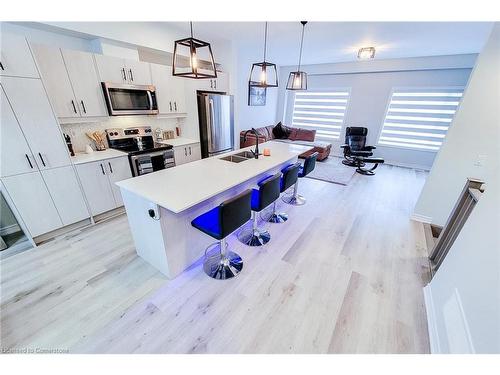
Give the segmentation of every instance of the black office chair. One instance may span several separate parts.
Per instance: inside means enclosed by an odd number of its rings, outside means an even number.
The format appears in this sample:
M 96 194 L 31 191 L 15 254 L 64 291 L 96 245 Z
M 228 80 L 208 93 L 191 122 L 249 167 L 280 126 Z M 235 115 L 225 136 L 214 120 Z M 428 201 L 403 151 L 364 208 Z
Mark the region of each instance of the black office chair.
M 373 152 L 376 146 L 366 146 L 366 138 L 368 133 L 368 129 L 364 127 L 346 127 L 345 144 L 340 146 L 344 152 L 344 159 L 342 163 L 347 166 L 356 167 L 356 172 L 365 175 L 375 175 L 374 171 L 378 165 L 384 163 L 384 159 L 380 158 L 372 158 Z M 371 169 L 363 168 L 367 163 L 374 164 Z

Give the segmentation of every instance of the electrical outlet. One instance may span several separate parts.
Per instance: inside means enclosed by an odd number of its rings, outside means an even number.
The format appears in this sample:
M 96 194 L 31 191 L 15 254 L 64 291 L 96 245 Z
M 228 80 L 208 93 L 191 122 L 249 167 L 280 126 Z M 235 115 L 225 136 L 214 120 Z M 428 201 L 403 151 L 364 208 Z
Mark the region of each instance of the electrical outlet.
M 155 220 L 159 220 L 160 218 L 160 211 L 158 205 L 152 203 L 151 202 L 150 207 L 148 210 L 148 214 L 151 218 Z

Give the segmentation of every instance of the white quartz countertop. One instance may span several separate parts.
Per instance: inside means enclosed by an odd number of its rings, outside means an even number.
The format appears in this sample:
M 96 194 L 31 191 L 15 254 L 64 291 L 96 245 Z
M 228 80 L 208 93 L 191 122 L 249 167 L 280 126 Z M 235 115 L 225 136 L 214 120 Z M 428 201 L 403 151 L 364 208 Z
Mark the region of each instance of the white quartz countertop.
M 168 145 L 170 145 L 174 147 L 182 146 L 190 144 L 199 143 L 199 141 L 193 139 L 178 137 L 178 138 L 163 140 L 157 143 Z
M 153 173 L 117 182 L 119 187 L 138 195 L 175 213 L 179 213 L 218 194 L 223 192 L 288 161 L 312 148 L 313 147 L 279 142 L 269 142 L 259 144 L 260 153 L 265 148 L 271 149 L 271 156 L 260 155 L 258 159 L 251 159 L 238 163 L 220 160 L 221 157 L 255 148 L 253 146 L 185 164 Z
M 72 162 L 77 165 L 80 164 L 94 162 L 114 158 L 126 156 L 128 155 L 127 153 L 113 149 L 107 149 L 103 151 L 95 151 L 89 154 L 85 153 L 76 153 L 75 156 L 71 157 Z

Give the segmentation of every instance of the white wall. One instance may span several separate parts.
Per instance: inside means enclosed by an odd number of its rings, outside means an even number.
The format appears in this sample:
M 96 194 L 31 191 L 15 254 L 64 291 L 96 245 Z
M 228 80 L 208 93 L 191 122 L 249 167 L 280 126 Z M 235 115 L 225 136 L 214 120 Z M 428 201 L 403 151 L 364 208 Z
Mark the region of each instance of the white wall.
M 431 313 L 429 317 L 434 351 L 457 352 L 500 353 L 500 128 L 500 25 L 497 24 L 484 50 L 479 56 L 460 108 L 456 115 L 444 145 L 439 153 L 416 206 L 415 212 L 433 218 L 433 222 L 440 224 L 444 223 L 468 176 L 482 178 L 486 183 L 486 189 L 433 280 L 426 289 L 426 304 Z M 486 160 L 482 168 L 474 165 L 478 154 L 486 155 Z
M 252 64 L 258 62 L 262 61 L 261 50 L 249 48 L 240 45 L 236 53 L 236 69 L 235 112 L 237 120 L 235 130 L 238 134 L 242 130 L 249 129 L 253 127 L 257 128 L 269 125 L 275 125 L 275 122 L 279 88 L 267 88 L 266 99 L 266 106 L 248 106 L 248 82 Z M 281 86 L 287 82 L 280 81 L 279 84 Z
M 396 87 L 434 87 L 465 86 L 475 59 L 477 55 L 448 56 L 366 61 L 350 63 L 307 65 L 302 68 L 308 73 L 308 89 L 345 88 L 350 89 L 351 95 L 345 118 L 344 128 L 338 141 L 333 142 L 332 152 L 337 155 L 341 154 L 340 145 L 344 143 L 345 126 L 363 126 L 368 128 L 368 144 L 376 145 L 392 90 Z M 377 145 L 376 156 L 384 158 L 387 163 L 427 169 L 431 168 L 435 156 L 434 152 L 404 149 Z M 291 70 L 296 70 L 296 66 L 290 67 L 281 67 L 281 80 L 284 84 L 280 87 L 277 119 L 284 119 L 285 123 L 290 124 L 293 105 L 293 92 L 285 90 L 286 79 Z

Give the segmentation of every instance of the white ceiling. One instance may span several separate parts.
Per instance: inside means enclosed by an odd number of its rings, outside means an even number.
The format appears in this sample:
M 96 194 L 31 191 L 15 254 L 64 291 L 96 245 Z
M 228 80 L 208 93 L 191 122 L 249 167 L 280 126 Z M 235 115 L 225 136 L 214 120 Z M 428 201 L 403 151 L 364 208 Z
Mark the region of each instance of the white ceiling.
M 313 64 L 356 60 L 357 51 L 361 46 L 376 46 L 376 59 L 475 53 L 481 52 L 494 23 L 484 22 L 309 22 L 306 26 L 303 53 L 303 64 Z M 211 39 L 232 41 L 238 49 L 247 48 L 251 54 L 254 49 L 257 60 L 261 60 L 263 54 L 264 22 L 197 22 L 193 24 L 195 37 L 209 41 Z M 301 29 L 301 24 L 297 22 L 270 22 L 268 26 L 268 60 L 279 65 L 293 65 L 297 63 Z M 190 25 L 186 22 L 167 22 L 169 26 L 174 27 L 188 34 Z

